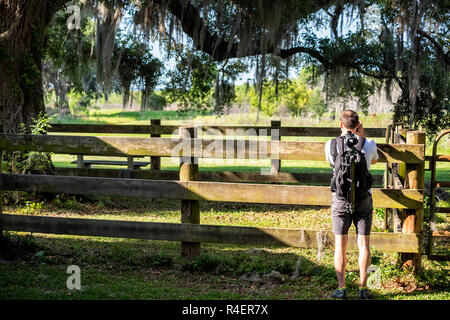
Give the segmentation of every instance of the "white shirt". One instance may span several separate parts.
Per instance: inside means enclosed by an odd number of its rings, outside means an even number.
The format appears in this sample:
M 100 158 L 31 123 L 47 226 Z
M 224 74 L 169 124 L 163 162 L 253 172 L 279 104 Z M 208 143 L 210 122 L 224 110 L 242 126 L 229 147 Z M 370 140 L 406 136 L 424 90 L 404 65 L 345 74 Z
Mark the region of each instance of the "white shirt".
M 371 139 L 366 138 L 366 140 L 363 146 L 362 152 L 366 158 L 367 168 L 370 172 L 370 166 L 372 161 L 374 160 L 378 160 L 379 156 L 378 157 L 377 147 L 375 141 Z M 332 138 L 326 142 L 325 146 L 326 160 L 332 164 L 333 164 L 333 159 L 331 153 L 330 147 Z M 339 148 L 337 144 L 336 147 L 338 152 L 339 152 Z M 360 136 L 357 136 L 358 140 L 359 140 Z

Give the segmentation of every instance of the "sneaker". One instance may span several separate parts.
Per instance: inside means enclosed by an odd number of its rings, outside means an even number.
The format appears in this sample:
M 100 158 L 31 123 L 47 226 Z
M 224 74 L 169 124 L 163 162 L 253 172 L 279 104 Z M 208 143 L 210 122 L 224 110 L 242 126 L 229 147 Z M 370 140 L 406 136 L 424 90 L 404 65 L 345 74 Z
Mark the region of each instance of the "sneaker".
M 371 296 L 367 288 L 361 288 L 359 289 L 358 290 L 358 295 L 359 299 L 369 299 Z
M 344 288 L 340 289 L 337 289 L 333 292 L 331 296 L 334 298 L 338 299 L 342 299 L 343 300 L 347 298 L 346 291 L 346 289 Z

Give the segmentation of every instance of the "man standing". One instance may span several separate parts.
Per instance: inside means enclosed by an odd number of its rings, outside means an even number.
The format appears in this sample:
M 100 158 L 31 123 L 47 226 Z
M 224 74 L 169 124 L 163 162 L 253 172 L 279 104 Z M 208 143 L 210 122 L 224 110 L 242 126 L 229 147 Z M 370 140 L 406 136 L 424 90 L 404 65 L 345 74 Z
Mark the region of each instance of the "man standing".
M 367 282 L 367 270 L 371 263 L 370 244 L 369 239 L 372 222 L 372 212 L 373 210 L 372 197 L 370 190 L 365 195 L 359 194 L 354 206 L 353 214 L 349 208 L 348 199 L 338 196 L 337 192 L 333 192 L 331 205 L 333 232 L 335 235 L 335 245 L 334 262 L 338 283 L 338 289 L 332 293 L 333 298 L 346 299 L 345 277 L 346 263 L 346 253 L 348 238 L 348 231 L 353 221 L 356 229 L 359 254 L 360 284 L 358 295 L 360 299 L 369 299 L 369 294 L 366 286 Z M 340 125 L 342 132 L 342 136 L 346 135 L 350 130 L 358 142 L 358 146 L 362 146 L 360 151 L 364 156 L 367 167 L 367 171 L 370 172 L 370 164 L 375 164 L 378 159 L 377 147 L 375 142 L 371 139 L 366 139 L 363 126 L 359 121 L 358 114 L 351 110 L 344 110 L 341 115 L 341 120 Z M 336 158 L 342 155 L 343 150 L 339 150 L 339 147 L 343 148 L 344 144 L 336 144 L 332 140 L 327 141 L 325 147 L 326 159 L 332 166 L 335 164 Z

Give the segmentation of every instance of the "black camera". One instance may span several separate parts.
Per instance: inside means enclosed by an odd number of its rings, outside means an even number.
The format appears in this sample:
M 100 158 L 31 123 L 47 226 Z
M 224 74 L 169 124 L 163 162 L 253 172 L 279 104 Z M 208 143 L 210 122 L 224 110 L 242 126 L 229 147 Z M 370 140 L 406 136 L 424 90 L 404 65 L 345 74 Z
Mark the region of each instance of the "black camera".
M 353 150 L 357 144 L 358 143 L 358 139 L 357 136 L 350 131 L 347 131 L 347 132 L 344 138 L 345 144 L 348 150 Z

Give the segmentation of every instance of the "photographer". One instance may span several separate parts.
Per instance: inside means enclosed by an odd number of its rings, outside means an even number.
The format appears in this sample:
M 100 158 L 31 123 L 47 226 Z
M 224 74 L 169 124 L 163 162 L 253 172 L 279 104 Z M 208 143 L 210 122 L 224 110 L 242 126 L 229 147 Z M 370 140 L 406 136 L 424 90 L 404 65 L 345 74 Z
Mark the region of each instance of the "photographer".
M 338 289 L 332 293 L 333 298 L 345 299 L 347 295 L 345 285 L 346 255 L 349 228 L 353 222 L 356 229 L 359 252 L 360 286 L 358 293 L 359 299 L 369 299 L 369 294 L 366 287 L 367 279 L 367 268 L 371 265 L 370 244 L 369 239 L 372 222 L 372 196 L 369 190 L 372 184 L 372 178 L 370 174 L 370 165 L 377 162 L 378 156 L 376 143 L 371 139 L 366 139 L 363 126 L 359 121 L 358 114 L 351 110 L 344 110 L 341 115 L 341 124 L 342 136 L 326 142 L 325 148 L 326 158 L 334 169 L 331 186 L 332 192 L 331 210 L 333 229 L 335 236 L 335 245 L 334 262 L 338 283 Z M 342 171 L 353 169 L 352 175 Z M 351 165 L 345 162 L 352 161 Z

